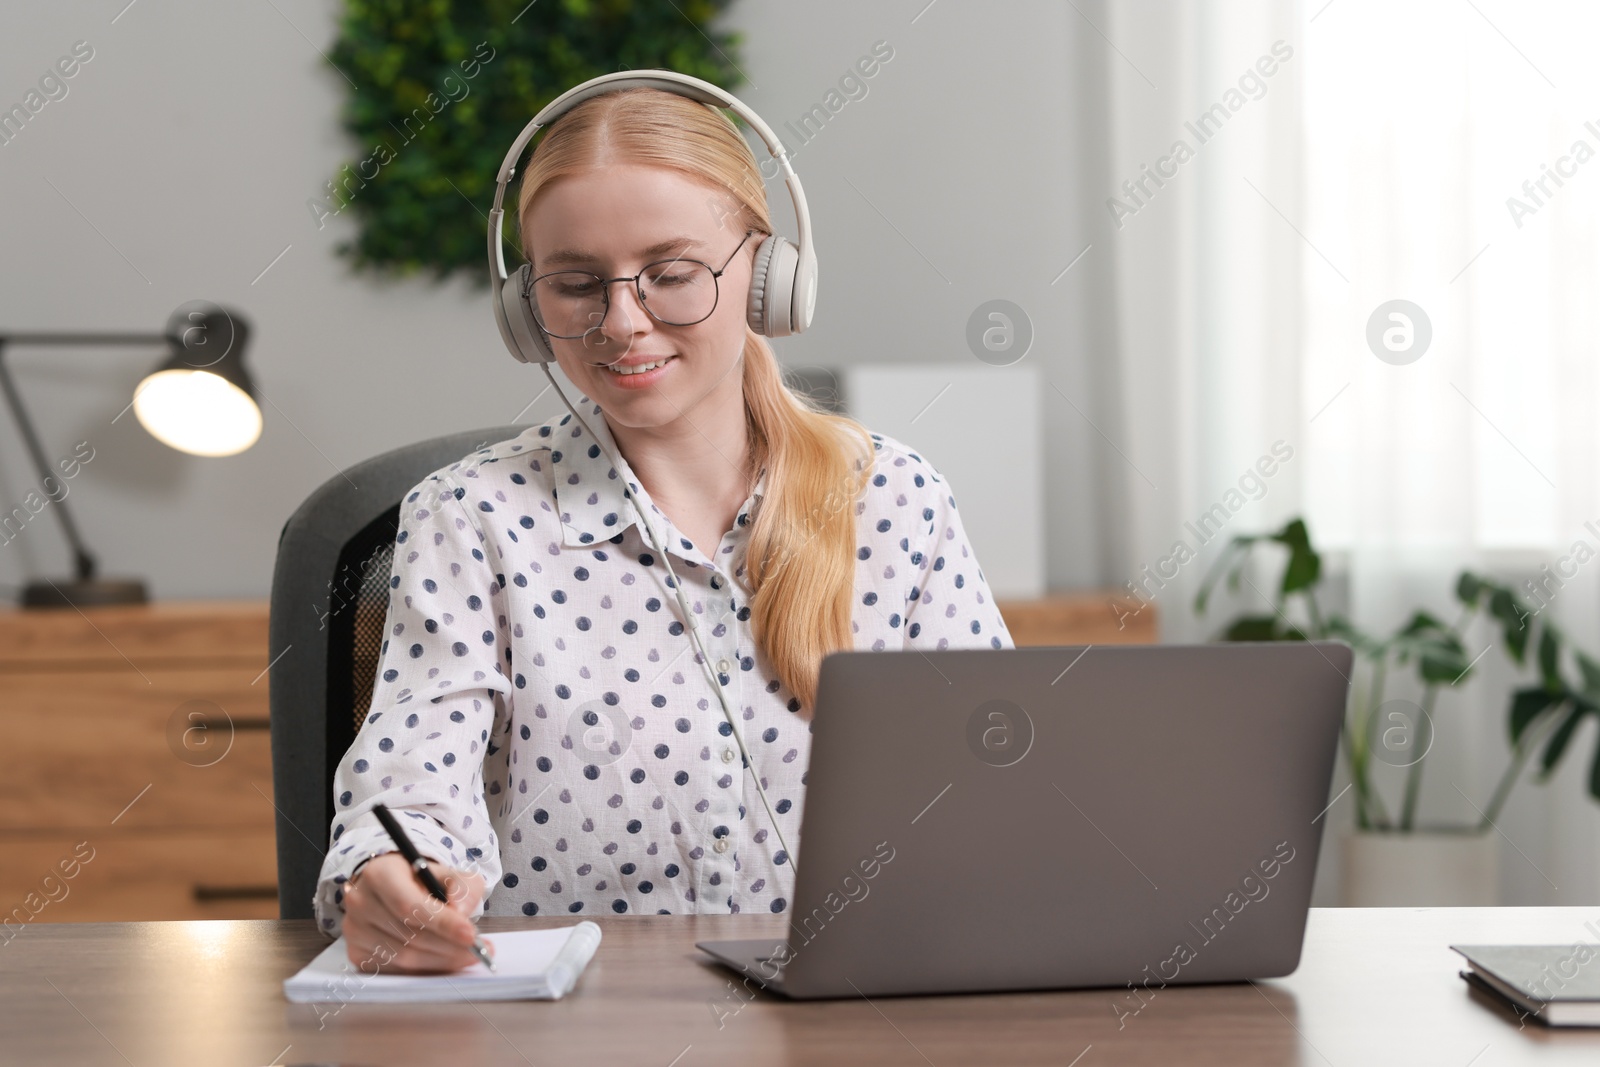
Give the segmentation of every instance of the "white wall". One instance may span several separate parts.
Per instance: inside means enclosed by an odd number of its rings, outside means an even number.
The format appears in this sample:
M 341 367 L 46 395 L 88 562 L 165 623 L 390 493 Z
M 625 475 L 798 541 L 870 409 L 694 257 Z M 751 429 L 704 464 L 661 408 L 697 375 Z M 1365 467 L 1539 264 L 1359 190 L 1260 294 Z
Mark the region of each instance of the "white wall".
M 122 411 L 155 351 L 19 349 L 10 357 L 53 460 L 87 439 L 96 457 L 70 485 L 69 501 L 106 574 L 144 576 L 157 598 L 267 595 L 279 528 L 302 499 L 341 468 L 408 441 L 513 420 L 545 380 L 504 353 L 482 290 L 468 282 L 383 284 L 351 275 L 332 247 L 354 231 L 348 215 L 319 230 L 305 204 L 355 151 L 336 119 L 352 88 L 324 62 L 340 5 L 332 1 L 105 3 L 7 6 L 0 35 L 0 106 L 10 107 L 77 40 L 90 42 L 95 56 L 0 154 L 0 329 L 159 330 L 177 305 L 202 298 L 243 309 L 256 327 L 249 358 L 266 401 L 263 439 L 240 457 L 203 461 L 165 449 Z M 1041 0 L 984 6 L 965 0 L 790 4 L 745 0 L 730 12 L 727 25 L 745 35 L 740 64 L 752 82 L 735 91 L 779 130 L 820 102 L 854 61 L 883 39 L 895 55 L 808 145 L 789 144 L 811 204 L 820 262 L 820 293 L 814 329 L 775 345 L 786 363 L 834 365 L 851 359 L 974 362 L 964 340 L 966 317 L 980 302 L 1001 296 L 1025 308 L 1037 334 L 1029 360 L 1086 412 L 1103 383 L 1093 361 L 1106 347 L 1100 312 L 1108 283 L 1093 253 L 1054 286 L 1050 283 L 1086 243 L 1102 181 L 1082 179 L 1100 160 L 1104 44 L 1071 8 Z M 1057 396 L 1046 440 L 1048 577 L 1056 587 L 1106 580 L 1092 470 L 1096 433 Z M 0 552 L 0 583 L 68 572 L 69 560 L 51 516 L 42 514 Z M 0 411 L 0 510 L 20 502 L 34 485 L 10 416 Z M 974 427 L 974 443 L 1005 461 L 1004 427 Z M 522 416 L 538 422 L 561 409 L 551 394 Z M 787 219 L 788 200 L 779 184 L 769 188 L 778 219 Z M 492 63 L 473 90 L 494 91 Z

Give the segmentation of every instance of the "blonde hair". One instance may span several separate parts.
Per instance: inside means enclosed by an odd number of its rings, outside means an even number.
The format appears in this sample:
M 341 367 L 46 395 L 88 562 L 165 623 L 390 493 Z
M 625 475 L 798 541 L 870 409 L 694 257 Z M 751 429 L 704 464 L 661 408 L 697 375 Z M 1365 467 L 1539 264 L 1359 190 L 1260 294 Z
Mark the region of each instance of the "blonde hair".
M 743 394 L 755 468 L 767 470 L 767 484 L 749 536 L 745 567 L 751 588 L 750 617 L 756 641 L 799 702 L 790 709 L 811 713 L 822 658 L 831 651 L 851 649 L 856 553 L 856 502 L 872 472 L 874 449 L 867 430 L 855 420 L 828 412 L 808 396 L 789 387 L 768 341 L 747 326 L 743 352 Z M 538 190 L 556 179 L 620 161 L 667 168 L 730 195 L 738 209 L 728 214 L 743 228 L 773 235 L 764 187 L 753 152 L 732 122 L 715 108 L 663 90 L 641 87 L 614 91 L 581 103 L 545 130 L 522 177 L 517 208 L 525 258 L 534 261 L 526 223 Z

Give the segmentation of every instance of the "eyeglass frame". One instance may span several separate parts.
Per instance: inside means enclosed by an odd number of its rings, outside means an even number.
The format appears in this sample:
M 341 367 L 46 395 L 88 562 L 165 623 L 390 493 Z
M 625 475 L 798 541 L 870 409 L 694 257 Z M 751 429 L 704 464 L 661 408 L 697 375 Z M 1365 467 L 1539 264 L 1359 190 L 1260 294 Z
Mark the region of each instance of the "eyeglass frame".
M 528 278 L 522 290 L 522 296 L 533 312 L 536 325 L 550 337 L 562 339 L 583 339 L 600 329 L 610 309 L 609 285 L 619 281 L 632 281 L 640 304 L 652 319 L 666 326 L 692 326 L 704 321 L 714 313 L 720 301 L 720 278 L 751 235 L 759 231 L 753 228 L 748 230 L 720 269 L 713 270 L 706 262 L 683 256 L 657 260 L 645 265 L 637 275 L 605 279 L 592 272 L 573 269 L 550 271 L 536 277 L 531 276 L 531 269 L 527 272 Z M 644 296 L 640 283 L 643 276 L 651 267 L 666 263 L 684 263 L 694 263 L 707 268 L 713 279 L 714 294 L 712 308 L 700 319 L 690 323 L 669 323 L 659 317 L 650 307 Z M 583 273 L 597 280 L 606 303 L 600 319 L 580 335 L 558 335 L 550 332 L 539 319 L 538 307 L 531 298 L 533 286 L 539 281 L 560 273 Z

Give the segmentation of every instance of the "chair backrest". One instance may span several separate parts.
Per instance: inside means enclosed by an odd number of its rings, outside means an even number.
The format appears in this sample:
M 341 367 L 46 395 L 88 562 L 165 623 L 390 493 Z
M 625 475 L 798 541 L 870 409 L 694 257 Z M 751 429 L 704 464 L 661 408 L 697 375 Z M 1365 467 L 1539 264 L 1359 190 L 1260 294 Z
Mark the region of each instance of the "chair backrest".
M 271 731 L 280 917 L 312 918 L 312 897 L 327 849 L 334 812 L 332 786 L 335 766 L 350 746 L 370 703 L 385 619 L 401 497 L 429 474 L 491 444 L 517 436 L 528 427 L 509 425 L 458 433 L 399 448 L 351 467 L 322 484 L 289 518 L 280 535 L 270 602 L 269 642 Z

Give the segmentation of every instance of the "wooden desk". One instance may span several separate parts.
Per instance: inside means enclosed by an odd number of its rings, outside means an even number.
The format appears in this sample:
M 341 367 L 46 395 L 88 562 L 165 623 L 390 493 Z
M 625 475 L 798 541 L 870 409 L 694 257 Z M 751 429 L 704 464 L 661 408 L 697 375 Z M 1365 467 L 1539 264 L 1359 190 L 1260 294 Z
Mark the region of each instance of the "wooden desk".
M 34 1064 L 539 1064 L 709 1065 L 874 1063 L 948 1066 L 998 1064 L 1172 1064 L 1439 1065 L 1586 1064 L 1600 1063 L 1600 1031 L 1521 1029 L 1513 1016 L 1476 1000 L 1457 974 L 1461 959 L 1445 947 L 1452 942 L 1594 940 L 1580 924 L 1600 918 L 1600 908 L 1312 910 L 1301 967 L 1286 980 L 1163 989 L 1119 1030 L 1113 990 L 794 1002 L 759 994 L 747 1002 L 736 996 L 727 976 L 692 946 L 696 939 L 769 936 L 783 928 L 776 916 L 614 916 L 598 918 L 605 938 L 574 993 L 556 1003 L 292 1006 L 282 996 L 281 982 L 326 944 L 309 922 L 267 920 L 31 925 L 0 949 L 0 1045 L 7 1062 Z M 567 920 L 491 920 L 484 930 L 567 925 Z

